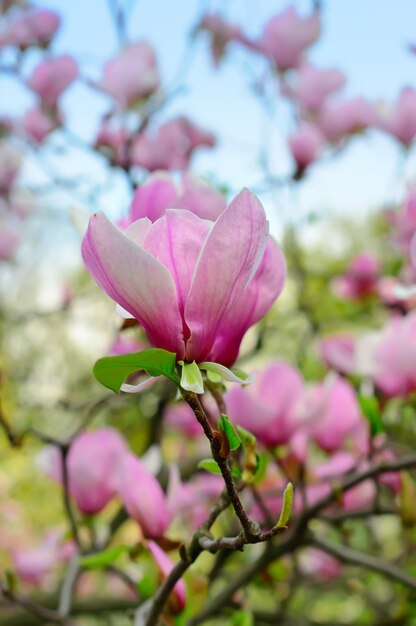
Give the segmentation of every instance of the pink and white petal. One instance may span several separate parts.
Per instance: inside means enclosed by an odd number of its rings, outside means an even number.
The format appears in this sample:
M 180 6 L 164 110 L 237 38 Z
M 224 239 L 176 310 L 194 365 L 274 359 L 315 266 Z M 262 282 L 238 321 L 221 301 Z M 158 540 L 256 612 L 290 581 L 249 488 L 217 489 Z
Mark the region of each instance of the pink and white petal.
M 182 358 L 184 354 L 183 326 L 177 302 L 176 288 L 168 270 L 154 257 L 127 237 L 102 214 L 98 213 L 91 217 L 87 231 L 82 243 L 82 254 L 86 267 L 96 282 L 110 297 L 139 321 L 147 333 L 152 344 L 178 354 L 178 358 Z
M 262 260 L 253 279 L 234 304 L 227 312 L 219 324 L 212 352 L 210 358 L 214 361 L 228 365 L 232 365 L 237 358 L 241 342 L 246 331 L 263 317 L 271 307 L 282 291 L 286 276 L 286 264 L 284 256 L 280 248 L 274 240 L 269 238 Z
M 159 219 L 153 224 L 146 237 L 144 244 L 145 249 L 161 262 L 169 271 L 175 282 L 178 295 L 179 310 L 183 316 L 185 304 L 189 291 L 194 271 L 199 255 L 206 239 L 212 227 L 212 222 L 204 220 L 189 211 L 180 209 L 168 209 L 163 217 Z
M 258 199 L 245 188 L 229 205 L 219 217 L 206 240 L 198 260 L 185 308 L 185 320 L 191 332 L 187 345 L 186 359 L 200 362 L 208 356 L 214 343 L 218 326 L 227 311 L 241 295 L 256 271 L 264 251 L 267 239 L 268 225 L 263 207 Z
M 131 220 L 134 221 L 140 218 L 147 217 L 153 222 L 160 218 L 164 213 L 167 208 L 174 208 L 176 205 L 176 200 L 178 196 L 178 190 L 172 178 L 168 173 L 161 171 L 157 171 L 149 177 L 147 181 L 136 190 L 133 199 L 130 211 Z

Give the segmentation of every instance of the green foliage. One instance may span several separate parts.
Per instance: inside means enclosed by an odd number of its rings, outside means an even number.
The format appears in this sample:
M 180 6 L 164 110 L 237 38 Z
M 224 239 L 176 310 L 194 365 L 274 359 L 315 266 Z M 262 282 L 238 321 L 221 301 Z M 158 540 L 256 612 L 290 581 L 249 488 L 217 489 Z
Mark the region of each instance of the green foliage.
M 228 440 L 231 451 L 235 451 L 239 448 L 241 444 L 241 440 L 236 430 L 230 421 L 227 415 L 222 414 L 218 424 L 220 432 L 223 432 L 226 436 Z
M 150 376 L 164 376 L 171 380 L 176 384 L 179 384 L 179 380 L 176 370 L 176 354 L 165 350 L 156 348 L 140 352 L 118 356 L 105 357 L 98 360 L 94 366 L 93 371 L 95 377 L 101 384 L 117 393 L 120 391 L 121 386 L 130 375 L 140 371 L 144 371 Z
M 286 487 L 283 494 L 283 502 L 281 511 L 279 519 L 275 526 L 276 529 L 284 528 L 286 527 L 291 515 L 293 503 L 293 485 L 289 482 Z
M 83 569 L 102 569 L 114 564 L 120 556 L 129 552 L 131 548 L 129 546 L 119 545 L 120 546 L 115 546 L 99 552 L 81 557 L 80 564 Z

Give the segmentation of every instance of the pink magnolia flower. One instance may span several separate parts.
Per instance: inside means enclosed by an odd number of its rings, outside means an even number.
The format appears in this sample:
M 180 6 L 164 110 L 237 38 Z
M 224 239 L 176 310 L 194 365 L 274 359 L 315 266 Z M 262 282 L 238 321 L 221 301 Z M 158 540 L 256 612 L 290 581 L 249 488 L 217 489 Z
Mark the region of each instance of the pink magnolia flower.
M 337 295 L 343 298 L 353 300 L 360 300 L 376 294 L 378 289 L 377 285 L 380 272 L 380 264 L 377 258 L 371 253 L 363 252 L 356 256 L 351 262 L 344 276 L 337 278 L 333 284 L 334 289 Z
M 323 106 L 319 109 L 316 122 L 329 142 L 336 143 L 351 135 L 362 131 L 375 124 L 376 120 L 376 114 L 374 106 L 362 97 L 349 100 L 336 100 L 324 102 Z
M 115 165 L 126 168 L 130 167 L 129 133 L 126 129 L 113 122 L 111 119 L 105 118 L 102 121 L 93 146 L 102 153 Z
M 0 219 L 0 261 L 8 261 L 12 259 L 16 252 L 21 240 L 20 234 L 16 224 L 10 220 L 5 220 L 4 222 Z
M 318 38 L 320 34 L 320 23 L 319 14 L 316 12 L 308 17 L 303 18 L 299 15 L 294 7 L 290 7 L 280 15 L 272 18 L 266 25 L 262 36 L 260 40 L 254 44 L 254 48 L 270 57 L 275 63 L 279 70 L 285 70 L 298 67 L 301 62 L 306 51 Z
M 186 209 L 204 219 L 215 220 L 226 207 L 226 201 L 223 195 L 203 180 L 189 173 L 183 174 L 180 186 L 176 185 L 171 175 L 166 172 L 156 172 L 149 177 L 145 183 L 137 188 L 134 194 L 129 213 L 119 224 L 122 228 L 127 228 L 130 224 L 138 219 L 147 217 L 153 222 L 163 216 L 168 208 Z
M 342 569 L 341 563 L 333 557 L 329 555 L 321 550 L 314 548 L 306 548 L 308 549 L 301 550 L 298 557 L 300 571 L 309 578 L 323 582 L 327 582 L 336 579 L 341 575 Z
M 230 24 L 218 13 L 206 13 L 198 26 L 198 30 L 203 31 L 209 34 L 211 42 L 211 50 L 213 61 L 215 66 L 218 66 L 226 51 L 227 46 L 233 41 L 244 41 L 245 37 L 241 31 L 237 26 Z
M 94 431 L 84 432 L 75 440 L 70 449 L 67 457 L 70 492 L 78 507 L 83 513 L 90 514 L 99 513 L 117 493 L 119 485 L 119 474 L 121 464 L 128 451 L 126 442 L 116 430 L 109 428 L 102 428 Z
M 123 459 L 120 476 L 119 493 L 125 508 L 131 518 L 139 523 L 145 537 L 154 538 L 163 536 L 171 521 L 171 516 L 168 510 L 164 493 L 157 479 L 149 473 L 144 464 L 132 454 L 128 454 Z
M 167 496 L 167 501 L 169 510 L 175 522 L 180 521 L 189 533 L 189 528 L 196 529 L 204 522 L 213 506 L 218 500 L 224 488 L 224 483 L 221 477 L 209 474 L 205 472 L 193 476 L 191 480 L 186 482 L 181 481 L 178 469 L 174 466 L 171 470 Z
M 327 69 L 323 70 L 309 64 L 303 64 L 295 74 L 292 81 L 283 82 L 281 88 L 282 94 L 294 100 L 300 107 L 303 110 L 315 112 L 320 110 L 328 97 L 333 93 L 341 89 L 346 81 L 345 75 L 340 70 L 334 69 Z
M 7 46 L 15 46 L 23 50 L 31 46 L 47 46 L 52 39 L 60 25 L 60 18 L 55 12 L 45 9 L 28 9 L 20 14 L 12 20 L 5 31 L 0 34 L 0 48 Z
M 70 448 L 67 458 L 67 465 L 69 484 L 69 490 L 76 503 L 79 510 L 85 514 L 94 514 L 100 512 L 118 492 L 121 464 L 128 451 L 127 443 L 118 432 L 111 428 L 101 428 L 94 431 L 85 432 L 76 438 Z M 62 483 L 62 462 L 59 450 L 54 447 L 47 447 L 40 458 L 40 467 L 53 479 Z
M 349 373 L 354 370 L 355 354 L 355 339 L 353 335 L 346 333 L 340 333 L 324 337 L 320 342 L 319 347 L 320 355 L 327 366 L 335 371 L 344 374 Z
M 403 317 L 399 316 L 392 318 L 384 328 L 377 335 L 372 347 L 373 368 L 370 376 L 382 393 L 389 397 L 395 397 L 404 396 L 416 390 L 416 313 L 411 313 Z
M 158 89 L 160 81 L 155 52 L 149 43 L 141 41 L 127 45 L 116 57 L 106 63 L 103 73 L 103 76 L 99 86 L 115 98 L 123 108 L 128 108 L 140 99 L 148 96 Z
M 109 354 L 116 356 L 120 356 L 126 354 L 143 351 L 149 347 L 145 342 L 135 339 L 128 337 L 124 337 L 119 335 L 113 343 L 110 349 Z
M 21 126 L 24 133 L 36 143 L 41 144 L 50 133 L 57 128 L 58 124 L 51 116 L 47 114 L 39 107 L 36 107 L 26 112 L 21 121 Z
M 54 109 L 57 107 L 58 100 L 60 96 L 76 79 L 78 75 L 78 70 L 76 62 L 68 55 L 43 60 L 35 69 L 32 75 L 27 82 L 28 87 L 38 94 L 42 102 L 47 108 Z
M 376 121 L 376 125 L 380 128 L 400 141 L 405 147 L 409 147 L 413 140 L 416 134 L 416 91 L 410 87 L 405 87 L 401 92 L 396 103 L 393 105 L 380 107 Z
M 288 443 L 294 433 L 300 425 L 295 413 L 295 408 L 303 389 L 303 382 L 298 370 L 285 363 L 276 361 L 271 363 L 264 369 L 256 374 L 256 379 L 251 385 L 245 388 L 235 386 L 226 391 L 225 398 L 228 413 L 233 423 L 240 425 L 250 431 L 265 445 L 272 446 Z
M 200 436 L 202 431 L 201 427 L 198 421 L 196 420 L 195 415 L 189 405 L 183 402 L 176 402 L 167 406 L 164 412 L 164 422 L 169 426 L 184 433 L 188 436 L 194 438 Z
M 307 391 L 307 400 L 302 407 L 302 414 L 305 421 L 308 425 L 308 431 L 317 444 L 325 451 L 332 452 L 341 448 L 347 437 L 361 436 L 363 421 L 353 387 L 348 382 L 336 375 L 331 375 L 322 383 L 315 385 Z
M 4 139 L 3 141 L 0 141 L 0 196 L 8 196 L 19 173 L 22 159 L 20 151 L 13 145 Z
M 257 198 L 247 190 L 243 190 L 228 206 L 214 223 L 204 220 L 188 211 L 177 209 L 167 210 L 164 216 L 152 223 L 146 218 L 135 221 L 125 234 L 110 223 L 102 213 L 93 215 L 82 244 L 82 255 L 88 270 L 99 286 L 142 325 L 153 345 L 176 353 L 178 359 L 201 362 L 208 358 L 228 366 L 234 362 L 244 333 L 266 313 L 282 290 L 285 273 L 284 257 L 274 241 L 268 243 L 266 250 L 267 224 L 263 208 Z
M 133 163 L 150 171 L 162 169 L 168 170 L 172 169 L 185 170 L 188 166 L 191 157 L 196 148 L 203 147 L 214 147 L 215 139 L 213 134 L 199 128 L 185 117 L 179 117 L 160 126 L 156 132 L 144 132 L 138 137 L 133 146 L 131 158 Z
M 13 560 L 17 575 L 24 582 L 36 586 L 40 586 L 45 583 L 49 576 L 59 565 L 68 561 L 75 554 L 75 547 L 73 543 L 68 541 L 64 542 L 62 538 L 62 533 L 58 528 L 45 534 L 41 545 L 27 549 L 19 548 L 13 552 Z
M 153 541 L 149 541 L 147 545 L 164 579 L 168 577 L 174 566 L 174 565 L 170 559 L 162 549 Z M 175 613 L 181 612 L 184 608 L 186 604 L 186 590 L 184 582 L 181 578 L 173 588 L 171 609 Z
M 416 188 L 411 188 L 408 193 L 404 201 L 399 208 L 399 210 L 391 213 L 390 216 L 394 229 L 393 236 L 398 245 L 407 252 L 412 238 L 416 232 Z
M 289 137 L 288 142 L 291 152 L 297 166 L 297 177 L 301 176 L 307 167 L 311 164 L 316 161 L 325 145 L 325 137 L 317 126 L 308 122 L 302 122 L 296 132 Z

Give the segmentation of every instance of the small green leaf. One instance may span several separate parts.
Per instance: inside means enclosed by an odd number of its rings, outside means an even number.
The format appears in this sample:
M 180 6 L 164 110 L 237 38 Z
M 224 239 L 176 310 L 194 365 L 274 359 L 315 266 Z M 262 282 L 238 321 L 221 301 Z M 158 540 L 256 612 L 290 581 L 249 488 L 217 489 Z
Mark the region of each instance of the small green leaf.
M 202 469 L 207 471 L 210 473 L 217 475 L 221 475 L 221 471 L 216 461 L 212 459 L 203 459 L 197 464 L 198 469 Z
M 193 392 L 197 394 L 204 394 L 204 388 L 202 376 L 201 372 L 198 366 L 194 360 L 192 363 L 187 363 L 180 361 L 177 363 L 182 366 L 182 372 L 181 376 L 180 385 L 185 390 Z
M 202 469 L 212 474 L 221 476 L 221 471 L 216 461 L 212 459 L 203 459 L 197 464 L 198 469 Z M 241 470 L 237 467 L 233 466 L 231 469 L 232 476 L 237 479 L 241 477 Z
M 176 371 L 176 354 L 165 350 L 156 348 L 140 352 L 128 354 L 120 356 L 106 357 L 99 359 L 95 364 L 93 370 L 94 375 L 98 381 L 106 387 L 118 393 L 124 381 L 133 373 L 144 370 L 148 375 L 153 377 L 162 375 L 168 378 L 178 385 L 179 381 Z
M 234 613 L 232 617 L 232 626 L 254 626 L 254 621 L 252 613 L 244 610 L 239 610 Z
M 130 547 L 121 545 L 120 546 L 116 546 L 94 554 L 83 556 L 80 561 L 81 567 L 85 569 L 102 569 L 112 564 L 123 554 L 130 551 Z
M 210 370 L 207 370 L 206 372 L 207 378 L 209 381 L 215 384 L 217 384 L 221 382 L 222 381 L 222 377 L 218 374 Z
M 254 481 L 253 481 L 256 485 L 262 482 L 266 474 L 269 461 L 269 455 L 265 452 L 257 453 L 257 464 Z
M 380 407 L 377 399 L 373 396 L 369 396 L 359 395 L 358 397 L 360 408 L 362 413 L 370 423 L 371 434 L 373 437 L 385 431 L 381 416 Z
M 254 381 L 254 377 L 248 375 L 240 370 L 233 368 L 232 370 L 228 368 L 221 364 L 213 362 L 201 362 L 198 367 L 202 370 L 216 374 L 226 381 L 236 383 L 243 385 L 249 384 Z
M 279 519 L 274 528 L 278 529 L 281 528 L 285 528 L 290 517 L 292 511 L 293 499 L 293 486 L 291 482 L 289 482 L 286 487 L 283 494 L 283 503 L 281 513 Z
M 225 433 L 227 437 L 231 451 L 237 450 L 241 444 L 241 440 L 237 432 L 232 424 L 229 419 L 227 415 L 222 414 L 218 424 L 220 431 Z
M 237 430 L 240 436 L 242 441 L 242 445 L 245 446 L 247 445 L 250 446 L 254 445 L 256 442 L 256 437 L 249 431 L 240 426 L 237 426 Z

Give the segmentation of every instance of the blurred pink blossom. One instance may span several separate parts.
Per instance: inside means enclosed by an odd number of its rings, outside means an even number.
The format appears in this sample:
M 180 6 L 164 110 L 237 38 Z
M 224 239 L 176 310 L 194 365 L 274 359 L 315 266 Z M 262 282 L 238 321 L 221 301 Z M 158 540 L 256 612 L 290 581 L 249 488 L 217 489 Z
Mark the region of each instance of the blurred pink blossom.
M 340 333 L 328 336 L 321 339 L 319 345 L 319 349 L 321 357 L 327 366 L 335 371 L 344 374 L 349 373 L 354 369 L 355 338 L 353 335 L 346 333 Z
M 153 541 L 148 541 L 148 547 L 162 575 L 163 579 L 168 577 L 174 566 L 173 563 L 163 550 Z M 173 588 L 172 596 L 170 601 L 171 605 L 171 610 L 175 613 L 181 612 L 184 608 L 186 604 L 186 590 L 184 580 L 180 579 Z
M 0 196 L 8 196 L 11 191 L 20 170 L 22 158 L 21 152 L 11 143 L 5 139 L 0 142 Z
M 26 112 L 21 121 L 21 126 L 24 133 L 36 143 L 41 144 L 48 135 L 56 129 L 58 125 L 56 119 L 54 119 L 43 111 L 40 107 L 35 107 Z
M 160 80 L 157 65 L 156 55 L 150 44 L 144 41 L 129 44 L 115 57 L 105 64 L 102 79 L 99 85 L 103 91 L 107 92 L 115 98 L 123 108 L 128 108 L 133 105 L 140 99 L 148 96 L 158 89 Z
M 294 7 L 290 7 L 280 15 L 271 18 L 265 27 L 263 35 L 258 41 L 253 43 L 253 48 L 269 57 L 276 65 L 278 69 L 282 71 L 299 66 L 308 48 L 319 38 L 320 32 L 320 20 L 319 15 L 316 11 L 308 17 L 304 18 L 299 15 Z
M 224 55 L 229 44 L 233 41 L 244 41 L 245 37 L 241 31 L 237 26 L 230 24 L 218 13 L 206 13 L 197 28 L 198 30 L 206 32 L 210 36 L 212 57 L 215 66 L 218 66 Z
M 19 246 L 21 240 L 21 236 L 19 230 L 15 221 L 10 219 L 3 220 L 0 216 L 0 261 L 8 261 L 13 258 Z
M 55 12 L 45 9 L 38 9 L 29 9 L 22 12 L 12 19 L 5 30 L 0 33 L 0 48 L 7 46 L 15 46 L 23 50 L 31 46 L 48 46 L 60 25 L 60 17 Z
M 134 164 L 150 171 L 162 169 L 171 170 L 184 170 L 188 167 L 190 159 L 196 148 L 203 147 L 212 148 L 215 144 L 215 139 L 213 134 L 198 127 L 185 117 L 180 117 L 163 124 L 155 131 L 146 131 L 140 134 L 133 144 L 131 159 Z
M 416 91 L 410 87 L 404 87 L 400 93 L 396 103 L 391 105 L 381 105 L 379 108 L 376 123 L 377 126 L 397 139 L 406 147 L 410 146 L 416 134 Z
M 308 433 L 322 449 L 328 452 L 336 451 L 342 447 L 347 437 L 362 436 L 363 418 L 360 413 L 357 399 L 353 387 L 345 380 L 335 374 L 329 376 L 321 383 L 315 385 L 306 391 L 307 395 L 302 407 L 302 416 L 307 426 Z
M 254 382 L 246 388 L 235 386 L 229 389 L 225 395 L 225 400 L 229 416 L 233 423 L 240 425 L 250 431 L 265 445 L 272 446 L 288 443 L 294 433 L 300 426 L 295 413 L 295 408 L 303 389 L 303 382 L 299 371 L 284 362 L 274 361 L 258 373 Z
M 42 543 L 36 547 L 26 549 L 22 548 L 14 550 L 13 559 L 17 574 L 20 580 L 28 584 L 36 586 L 42 586 L 47 580 L 51 573 L 60 565 L 70 560 L 75 553 L 76 548 L 72 541 L 63 541 L 61 530 L 57 529 L 48 532 L 44 535 Z
M 149 473 L 142 461 L 132 454 L 126 454 L 123 459 L 120 476 L 119 491 L 124 506 L 130 517 L 139 523 L 145 537 L 154 538 L 163 536 L 171 521 L 171 516 L 168 509 L 165 496 L 159 483 L 155 477 Z
M 119 223 L 121 227 L 125 228 L 138 219 L 146 217 L 153 222 L 162 217 L 169 208 L 187 209 L 202 218 L 214 221 L 226 207 L 226 199 L 221 193 L 212 187 L 202 179 L 189 173 L 183 174 L 180 185 L 176 185 L 171 175 L 166 172 L 158 171 L 153 174 L 140 186 L 135 191 L 128 216 Z
M 72 57 L 66 55 L 58 57 L 44 59 L 36 68 L 27 82 L 27 86 L 38 94 L 43 104 L 48 108 L 52 110 L 56 109 L 59 97 L 76 79 L 78 75 L 78 68 L 76 63 Z
M 320 154 L 326 143 L 325 138 L 317 125 L 307 122 L 302 122 L 294 133 L 289 137 L 288 142 L 291 152 L 297 166 L 297 177 L 301 176 L 307 167 L 318 159 Z
M 296 102 L 302 110 L 316 112 L 320 110 L 330 95 L 340 90 L 346 82 L 345 76 L 339 69 L 320 69 L 310 64 L 304 64 L 293 75 L 282 83 L 281 90 L 282 94 L 288 97 Z
M 298 558 L 299 570 L 307 577 L 322 582 L 326 582 L 335 580 L 341 575 L 342 569 L 342 565 L 338 560 L 319 549 L 313 548 L 308 548 L 300 551 Z
M 380 262 L 372 253 L 364 252 L 356 256 L 351 262 L 344 275 L 335 279 L 333 283 L 333 287 L 336 294 L 340 297 L 351 300 L 361 300 L 378 293 L 378 280 L 380 273 Z
M 349 100 L 332 100 L 325 102 L 318 112 L 316 122 L 329 142 L 333 143 L 337 143 L 353 134 L 360 132 L 374 125 L 376 120 L 376 114 L 374 106 L 362 97 Z

